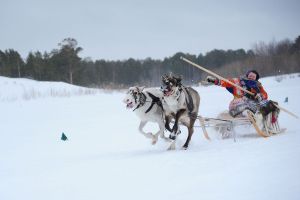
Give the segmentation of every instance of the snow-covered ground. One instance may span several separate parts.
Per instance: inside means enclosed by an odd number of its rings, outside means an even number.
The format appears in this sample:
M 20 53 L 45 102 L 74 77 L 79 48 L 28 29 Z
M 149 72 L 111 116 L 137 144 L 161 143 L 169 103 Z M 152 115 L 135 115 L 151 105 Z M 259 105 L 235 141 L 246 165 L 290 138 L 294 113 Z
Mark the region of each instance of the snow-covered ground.
M 4 77 L 0 77 L 0 101 L 14 101 L 22 99 L 25 100 L 50 97 L 67 97 L 83 95 L 93 94 L 97 93 L 102 90 L 96 89 L 92 89 L 76 86 L 61 82 L 44 82 L 46 81 L 41 82 L 33 80 L 21 78 L 19 79 L 15 79 Z
M 208 129 L 212 141 L 206 141 L 200 128 L 196 128 L 188 151 L 179 150 L 186 138 L 186 130 L 180 135 L 176 151 L 166 151 L 168 144 L 160 140 L 155 146 L 151 145 L 150 140 L 139 134 L 137 129 L 139 121 L 132 111 L 126 109 L 122 101 L 124 94 L 120 92 L 106 93 L 69 85 L 64 83 L 39 82 L 25 79 L 0 78 L 0 200 L 80 200 L 111 199 L 150 200 L 183 199 L 194 200 L 205 199 L 226 200 L 281 199 L 300 200 L 300 134 L 299 121 L 282 112 L 280 116 L 281 126 L 288 129 L 285 133 L 265 139 L 257 136 L 251 126 L 238 129 L 236 143 L 231 139 L 222 140 L 212 129 Z M 286 75 L 279 83 L 274 77 L 265 78 L 261 80 L 271 99 L 279 102 L 281 106 L 300 116 L 300 87 L 298 74 Z M 209 87 L 197 87 L 201 97 L 200 115 L 213 118 L 220 112 L 227 109 L 228 104 L 232 97 L 222 88 L 211 86 Z M 63 131 L 70 140 L 66 141 L 59 140 Z M 158 129 L 153 123 L 146 127 L 149 131 Z M 286 96 L 289 100 L 288 104 L 283 102 Z

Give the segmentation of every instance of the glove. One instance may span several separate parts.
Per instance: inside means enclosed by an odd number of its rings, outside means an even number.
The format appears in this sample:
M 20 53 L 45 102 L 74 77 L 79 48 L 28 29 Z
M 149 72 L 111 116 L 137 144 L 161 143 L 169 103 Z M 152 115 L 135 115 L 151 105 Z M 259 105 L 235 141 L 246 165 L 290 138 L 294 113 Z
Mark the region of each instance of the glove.
M 263 100 L 263 98 L 261 94 L 259 93 L 257 93 L 254 98 L 256 99 L 254 100 L 257 100 L 259 102 Z
M 217 85 L 219 81 L 217 78 L 211 76 L 207 76 L 206 81 L 210 83 L 216 84 Z

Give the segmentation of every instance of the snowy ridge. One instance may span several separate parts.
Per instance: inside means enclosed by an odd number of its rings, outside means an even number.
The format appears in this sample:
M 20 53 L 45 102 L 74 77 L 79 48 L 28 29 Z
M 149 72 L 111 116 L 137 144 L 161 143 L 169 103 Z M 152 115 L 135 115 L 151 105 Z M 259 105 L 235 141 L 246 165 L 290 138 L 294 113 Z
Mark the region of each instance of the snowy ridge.
M 91 89 L 78 86 L 71 85 L 63 82 L 56 82 L 38 81 L 22 78 L 9 78 L 0 76 L 0 101 L 6 101 L 27 100 L 40 98 L 51 97 L 68 97 L 82 95 L 86 95 L 98 93 L 100 90 L 95 89 Z

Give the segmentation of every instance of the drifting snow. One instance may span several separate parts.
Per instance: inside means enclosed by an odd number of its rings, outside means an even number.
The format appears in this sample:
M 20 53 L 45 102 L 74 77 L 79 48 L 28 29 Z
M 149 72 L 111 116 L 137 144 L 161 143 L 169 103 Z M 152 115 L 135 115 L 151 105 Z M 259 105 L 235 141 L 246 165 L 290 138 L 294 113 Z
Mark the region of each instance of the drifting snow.
M 119 92 L 108 94 L 95 92 L 90 95 L 79 95 L 75 92 L 82 88 L 62 83 L 39 82 L 21 79 L 11 79 L 0 77 L 1 138 L 0 143 L 0 200 L 51 200 L 122 199 L 132 200 L 201 199 L 231 200 L 236 199 L 290 199 L 298 200 L 300 196 L 300 134 L 299 121 L 282 112 L 280 116 L 280 125 L 288 130 L 284 133 L 265 139 L 257 136 L 253 128 L 249 126 L 237 131 L 237 143 L 230 139 L 223 140 L 211 129 L 207 129 L 213 141 L 205 140 L 200 128 L 196 128 L 188 150 L 166 151 L 168 144 L 161 140 L 153 147 L 150 140 L 143 137 L 137 130 L 139 121 L 132 111 L 126 110 L 122 101 L 124 94 Z M 299 115 L 300 89 L 298 74 L 284 76 L 280 82 L 273 77 L 266 78 L 261 80 L 271 99 L 279 102 L 281 106 Z M 221 87 L 196 87 L 201 96 L 200 115 L 213 118 L 220 112 L 226 109 L 232 97 Z M 186 131 L 182 128 L 183 132 L 179 137 L 178 150 L 186 140 Z M 23 94 L 30 94 L 31 89 L 39 94 L 27 101 Z M 63 98 L 54 98 L 51 92 L 64 93 Z M 59 139 L 63 131 L 70 140 L 64 142 Z M 146 127 L 150 131 L 159 129 L 153 123 Z M 288 104 L 283 102 L 286 96 L 289 100 Z

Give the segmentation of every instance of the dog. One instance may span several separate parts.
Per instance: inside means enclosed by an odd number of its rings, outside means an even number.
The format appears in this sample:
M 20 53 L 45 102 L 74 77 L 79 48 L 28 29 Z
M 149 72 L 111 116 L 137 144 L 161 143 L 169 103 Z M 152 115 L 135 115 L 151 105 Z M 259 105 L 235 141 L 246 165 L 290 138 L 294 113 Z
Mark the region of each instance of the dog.
M 139 131 L 146 137 L 152 139 L 152 145 L 156 144 L 159 136 L 168 141 L 170 140 L 164 136 L 164 131 L 165 127 L 164 120 L 164 113 L 161 101 L 162 93 L 159 89 L 152 88 L 136 87 L 130 87 L 126 94 L 126 95 L 123 101 L 128 109 L 132 109 L 135 114 L 140 118 Z M 142 130 L 147 123 L 148 122 L 152 122 L 157 123 L 159 127 L 159 131 L 153 135 L 152 133 L 147 133 Z
M 200 96 L 197 91 L 190 87 L 184 87 L 181 83 L 182 78 L 174 76 L 170 74 L 171 75 L 166 75 L 162 76 L 162 84 L 161 89 L 163 93 L 162 104 L 164 109 L 165 117 L 165 128 L 172 133 L 168 136 L 174 141 L 170 147 L 171 149 L 175 149 L 175 145 L 176 137 L 180 132 L 178 128 L 178 124 L 179 122 L 186 126 L 188 130 L 188 136 L 184 145 L 183 144 L 183 149 L 187 149 L 192 136 L 194 131 L 194 124 L 197 118 L 199 108 L 200 104 Z M 170 128 L 169 124 L 172 119 L 175 119 L 174 125 L 172 129 Z

